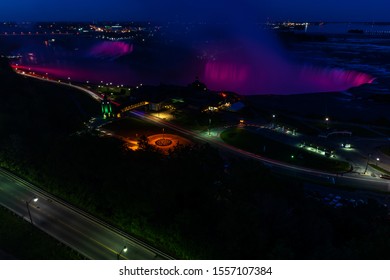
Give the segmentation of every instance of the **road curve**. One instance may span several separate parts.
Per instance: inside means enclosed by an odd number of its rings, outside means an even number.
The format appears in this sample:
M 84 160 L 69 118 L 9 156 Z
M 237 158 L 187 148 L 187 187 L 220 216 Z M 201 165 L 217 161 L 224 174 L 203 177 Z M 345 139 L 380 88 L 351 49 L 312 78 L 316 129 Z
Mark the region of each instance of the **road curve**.
M 156 259 L 174 259 L 171 256 L 119 230 L 83 211 L 72 206 L 11 173 L 5 170 L 0 168 L 0 205 L 7 208 L 22 217 L 27 221 L 32 221 L 34 225 L 63 243 L 66 244 L 88 258 L 100 260 L 109 259 L 137 259 L 141 260 Z M 19 74 L 44 81 L 67 86 L 80 90 L 89 95 L 98 102 L 102 101 L 102 96 L 94 92 L 79 86 L 26 74 Z M 125 253 L 119 254 L 126 245 L 128 250 Z M 39 198 L 36 203 L 30 200 L 35 197 Z M 28 211 L 30 209 L 31 220 Z
M 93 217 L 62 202 L 50 195 L 41 191 L 28 183 L 3 170 L 0 170 L 0 204 L 10 209 L 26 219 L 29 220 L 26 204 L 33 197 L 38 196 L 38 203 L 29 203 L 33 224 L 45 231 L 91 259 L 114 259 L 118 258 L 118 254 L 125 246 L 130 249 L 119 257 L 126 259 L 172 259 L 171 257 L 105 224 Z M 129 112 L 138 118 L 170 128 L 192 138 L 207 142 L 230 153 L 260 161 L 275 172 L 326 184 L 348 186 L 384 192 L 390 192 L 390 182 L 385 180 L 354 174 L 339 175 L 287 164 L 263 157 L 234 147 L 225 143 L 218 138 L 207 137 L 201 134 L 181 127 L 138 111 Z M 101 100 L 101 96 L 85 88 L 33 76 L 31 77 L 76 88 L 88 94 L 97 101 Z
M 276 173 L 283 174 L 319 183 L 324 183 L 332 185 L 337 185 L 346 186 L 374 191 L 386 192 L 390 192 L 390 181 L 379 178 L 375 178 L 363 175 L 349 173 L 341 175 L 303 167 L 288 164 L 271 159 L 263 157 L 227 144 L 219 138 L 208 137 L 203 134 L 188 130 L 176 125 L 153 116 L 148 115 L 143 112 L 137 111 L 131 111 L 130 113 L 134 116 L 143 119 L 147 121 L 167 127 L 180 133 L 199 140 L 210 143 L 214 146 L 234 154 L 248 158 L 260 161 L 265 165 Z

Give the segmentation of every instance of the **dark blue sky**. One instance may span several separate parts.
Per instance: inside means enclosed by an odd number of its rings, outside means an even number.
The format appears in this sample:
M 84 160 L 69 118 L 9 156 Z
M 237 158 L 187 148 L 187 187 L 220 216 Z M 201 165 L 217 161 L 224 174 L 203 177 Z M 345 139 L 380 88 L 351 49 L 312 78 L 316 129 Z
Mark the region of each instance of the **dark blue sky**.
M 384 0 L 254 0 L 199 0 L 195 1 L 181 0 L 71 0 L 64 1 L 59 0 L 0 0 L 0 21 L 80 20 L 88 21 L 95 20 L 144 20 L 187 19 L 191 20 L 204 19 L 226 18 L 231 16 L 236 17 L 245 14 L 261 19 L 269 18 L 273 20 L 296 20 L 309 21 L 313 20 L 356 21 L 390 21 L 390 0 Z M 229 2 L 238 2 L 233 4 Z

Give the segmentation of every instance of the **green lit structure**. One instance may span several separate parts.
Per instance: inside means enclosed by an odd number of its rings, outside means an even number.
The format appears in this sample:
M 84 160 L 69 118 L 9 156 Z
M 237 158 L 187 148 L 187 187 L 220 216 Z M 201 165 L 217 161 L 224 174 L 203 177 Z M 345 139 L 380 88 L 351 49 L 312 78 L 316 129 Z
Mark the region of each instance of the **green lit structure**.
M 105 95 L 101 103 L 102 113 L 104 119 L 108 118 L 113 117 L 115 116 L 113 110 L 111 102 L 108 100 L 106 95 Z

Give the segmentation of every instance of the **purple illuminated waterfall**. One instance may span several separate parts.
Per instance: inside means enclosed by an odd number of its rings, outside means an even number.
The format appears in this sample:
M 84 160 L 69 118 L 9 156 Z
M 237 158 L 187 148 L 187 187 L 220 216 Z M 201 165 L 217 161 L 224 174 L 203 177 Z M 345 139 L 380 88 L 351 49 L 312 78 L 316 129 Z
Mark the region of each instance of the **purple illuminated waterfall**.
M 349 69 L 337 69 L 297 63 L 283 50 L 276 35 L 263 30 L 263 25 L 257 23 L 266 21 L 266 15 L 261 15 L 264 1 L 251 1 L 200 0 L 196 1 L 182 1 L 170 12 L 163 1 L 153 1 L 149 10 L 159 13 L 163 9 L 167 19 L 177 18 L 178 23 L 158 24 L 158 28 L 151 28 L 148 32 L 136 34 L 142 41 L 127 39 L 123 41 L 103 41 L 83 36 L 71 37 L 44 44 L 40 37 L 23 36 L 17 44 L 23 46 L 12 54 L 23 58 L 18 61 L 18 68 L 39 72 L 51 77 L 75 81 L 84 81 L 125 84 L 129 85 L 146 84 L 157 85 L 161 83 L 170 84 L 188 85 L 198 76 L 210 89 L 235 91 L 240 94 L 289 94 L 334 91 L 341 91 L 374 81 L 372 76 Z M 178 18 L 177 14 L 183 16 Z
M 219 53 L 212 56 L 213 59 L 205 61 L 202 78 L 209 88 L 216 90 L 229 90 L 244 94 L 252 95 L 259 94 L 288 94 L 341 91 L 364 84 L 373 82 L 374 78 L 370 75 L 351 70 L 332 68 L 323 68 L 310 65 L 301 65 L 291 62 L 281 54 L 271 48 L 250 40 L 240 41 L 240 45 L 233 42 L 234 47 L 221 47 Z
M 14 53 L 23 57 L 18 61 L 18 68 L 24 71 L 34 71 L 53 78 L 74 81 L 123 84 L 133 86 L 141 83 L 155 85 L 162 83 L 169 84 L 188 85 L 197 75 L 211 90 L 226 90 L 248 95 L 265 94 L 288 94 L 341 91 L 374 81 L 371 75 L 348 69 L 338 69 L 297 63 L 283 50 L 275 36 L 250 25 L 228 24 L 224 25 L 199 25 L 190 30 L 185 37 L 182 32 L 174 32 L 160 40 L 155 39 L 145 44 L 127 41 L 102 41 L 86 38 L 80 43 L 75 39 L 76 44 L 70 38 L 67 44 L 74 43 L 74 49 L 59 43 L 48 46 L 43 44 L 37 38 L 23 37 L 26 46 Z
M 97 58 L 110 59 L 114 59 L 127 54 L 131 53 L 133 50 L 133 45 L 118 41 L 113 42 L 109 41 L 104 41 L 106 42 L 101 42 L 92 47 L 92 48 L 89 52 L 89 56 Z

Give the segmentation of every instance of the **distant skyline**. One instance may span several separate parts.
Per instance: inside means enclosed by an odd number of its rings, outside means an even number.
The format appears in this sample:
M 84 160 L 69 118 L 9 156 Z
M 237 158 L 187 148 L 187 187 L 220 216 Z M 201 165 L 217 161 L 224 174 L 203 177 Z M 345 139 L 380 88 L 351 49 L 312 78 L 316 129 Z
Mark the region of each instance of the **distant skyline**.
M 0 0 L 0 21 L 100 21 L 163 20 L 186 20 L 190 21 L 205 20 L 225 20 L 229 18 L 249 19 L 278 21 L 283 20 L 308 21 L 390 21 L 388 13 L 390 2 L 386 0 L 324 0 L 320 1 L 306 0 L 297 0 L 293 1 L 279 0 L 266 1 L 262 0 L 243 0 L 239 1 L 207 0 L 190 1 L 182 0 L 111 0 L 107 1 L 93 0 L 69 0 L 65 1 L 41 0 Z

